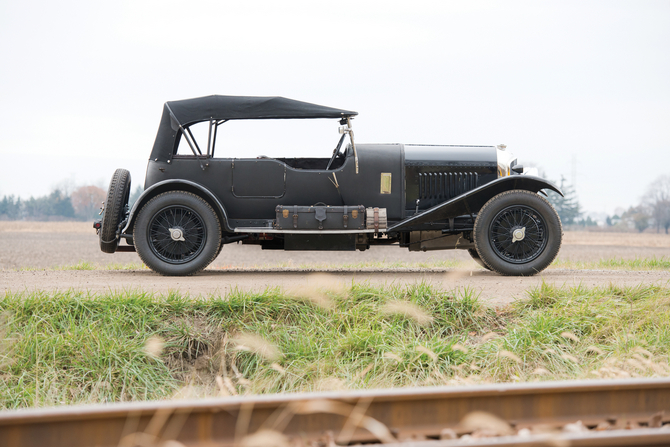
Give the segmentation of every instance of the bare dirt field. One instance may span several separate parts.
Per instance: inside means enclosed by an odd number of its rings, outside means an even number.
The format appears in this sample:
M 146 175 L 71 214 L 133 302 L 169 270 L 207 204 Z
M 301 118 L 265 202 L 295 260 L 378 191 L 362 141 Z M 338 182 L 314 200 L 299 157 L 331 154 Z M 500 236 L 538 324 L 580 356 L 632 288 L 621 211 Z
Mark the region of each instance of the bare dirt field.
M 589 286 L 616 284 L 630 285 L 656 283 L 667 284 L 670 279 L 670 271 L 650 272 L 550 269 L 532 278 L 502 277 L 483 270 L 471 261 L 467 252 L 455 250 L 418 253 L 395 247 L 376 247 L 364 252 L 301 252 L 263 251 L 259 247 L 234 244 L 226 246 L 219 257 L 206 271 L 195 277 L 165 278 L 143 269 L 125 270 L 50 270 L 55 267 L 69 266 L 82 262 L 100 266 L 131 264 L 139 265 L 139 257 L 134 253 L 103 254 L 99 249 L 96 234 L 90 223 L 56 222 L 0 222 L 0 292 L 30 290 L 65 290 L 72 288 L 98 293 L 113 290 L 130 290 L 139 289 L 161 293 L 177 291 L 195 296 L 224 293 L 233 289 L 258 290 L 276 286 L 290 288 L 334 282 L 343 283 L 366 281 L 372 284 L 405 284 L 424 280 L 448 287 L 467 287 L 477 291 L 482 297 L 495 302 L 505 302 L 523 295 L 528 288 L 546 282 L 571 285 L 580 283 Z M 566 232 L 559 259 L 587 262 L 603 259 L 670 258 L 670 236 L 662 234 Z M 431 264 L 458 261 L 458 268 L 422 269 L 420 264 Z M 404 268 L 379 268 L 401 262 Z M 326 270 L 318 274 L 313 270 Z

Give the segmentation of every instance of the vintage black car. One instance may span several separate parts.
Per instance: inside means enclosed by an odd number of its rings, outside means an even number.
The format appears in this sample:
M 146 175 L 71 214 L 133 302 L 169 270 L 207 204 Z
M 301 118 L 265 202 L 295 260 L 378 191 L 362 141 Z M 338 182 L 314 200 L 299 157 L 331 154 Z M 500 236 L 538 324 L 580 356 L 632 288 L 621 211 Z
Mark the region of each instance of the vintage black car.
M 136 251 L 147 266 L 162 275 L 190 275 L 203 270 L 218 256 L 225 243 L 259 244 L 263 249 L 303 250 L 364 250 L 376 245 L 394 245 L 416 251 L 465 248 L 482 267 L 506 275 L 532 275 L 545 269 L 557 256 L 562 241 L 562 226 L 554 207 L 542 196 L 544 188 L 562 194 L 558 188 L 546 180 L 529 174 L 503 146 L 479 146 L 388 144 L 355 144 L 351 121 L 358 113 L 277 97 L 213 96 L 166 102 L 147 168 L 144 193 L 129 210 L 130 173 L 122 168 L 114 172 L 100 222 L 96 222 L 102 252 Z M 271 119 L 337 119 L 341 136 L 330 158 L 233 158 L 225 153 L 215 153 L 218 129 L 230 120 L 266 120 Z M 190 127 L 203 121 L 208 127 L 206 141 L 197 141 Z M 188 143 L 191 154 L 177 154 L 181 139 Z

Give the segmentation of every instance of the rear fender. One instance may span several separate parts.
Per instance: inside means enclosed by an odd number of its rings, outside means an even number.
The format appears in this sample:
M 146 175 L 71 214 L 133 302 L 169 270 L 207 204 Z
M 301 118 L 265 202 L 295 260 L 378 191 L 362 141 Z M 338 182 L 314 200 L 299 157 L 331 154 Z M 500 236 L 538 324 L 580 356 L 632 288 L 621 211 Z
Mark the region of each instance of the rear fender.
M 408 229 L 414 226 L 464 215 L 476 215 L 486 202 L 495 196 L 503 192 L 513 190 L 525 190 L 537 193 L 544 189 L 550 189 L 563 196 L 561 190 L 553 184 L 542 178 L 526 175 L 513 175 L 494 180 L 459 196 L 435 206 L 425 211 L 404 220 L 389 228 L 388 232 Z
M 200 185 L 190 181 L 184 180 L 166 180 L 155 184 L 143 192 L 141 196 L 138 198 L 129 214 L 128 221 L 123 230 L 122 233 L 127 235 L 131 232 L 140 209 L 151 199 L 157 195 L 165 192 L 174 191 L 185 191 L 195 194 L 199 196 L 210 204 L 217 214 L 224 230 L 232 233 L 234 230 L 229 227 L 227 214 L 224 207 L 212 192 Z

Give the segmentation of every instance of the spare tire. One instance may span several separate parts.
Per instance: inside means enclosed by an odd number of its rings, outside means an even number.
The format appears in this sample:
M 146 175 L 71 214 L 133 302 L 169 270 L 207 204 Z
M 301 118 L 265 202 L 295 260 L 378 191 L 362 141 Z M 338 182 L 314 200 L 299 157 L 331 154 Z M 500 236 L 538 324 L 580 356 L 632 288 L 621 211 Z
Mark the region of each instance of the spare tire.
M 117 232 L 119 224 L 125 217 L 127 211 L 126 206 L 129 200 L 131 179 L 130 172 L 124 169 L 117 169 L 113 175 L 109 186 L 106 200 L 103 207 L 102 225 L 99 233 L 100 247 L 103 252 L 108 253 L 114 253 L 118 246 L 119 241 L 117 237 Z

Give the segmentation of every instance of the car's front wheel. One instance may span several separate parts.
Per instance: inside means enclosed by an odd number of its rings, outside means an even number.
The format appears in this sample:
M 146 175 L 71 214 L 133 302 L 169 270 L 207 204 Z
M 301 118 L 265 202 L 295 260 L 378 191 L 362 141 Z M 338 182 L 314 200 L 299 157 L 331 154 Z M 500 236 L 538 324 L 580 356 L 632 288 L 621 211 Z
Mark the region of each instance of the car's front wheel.
M 221 229 L 220 222 L 215 212 L 209 204 L 197 195 L 181 191 L 174 191 L 158 195 L 143 206 L 134 225 L 133 236 L 136 251 L 144 263 L 154 271 L 163 275 L 173 276 L 192 275 L 206 268 L 218 255 L 221 242 Z
M 521 276 L 530 276 L 542 271 L 551 264 L 559 252 L 562 241 L 562 227 L 558 214 L 549 202 L 537 194 L 523 190 L 513 190 L 496 195 L 483 206 L 476 219 L 473 236 L 477 252 L 482 261 L 492 270 L 504 275 Z
M 473 250 L 472 248 L 467 250 L 470 255 L 475 262 L 487 270 L 491 270 L 481 259 L 479 256 L 478 252 L 474 248 Z

